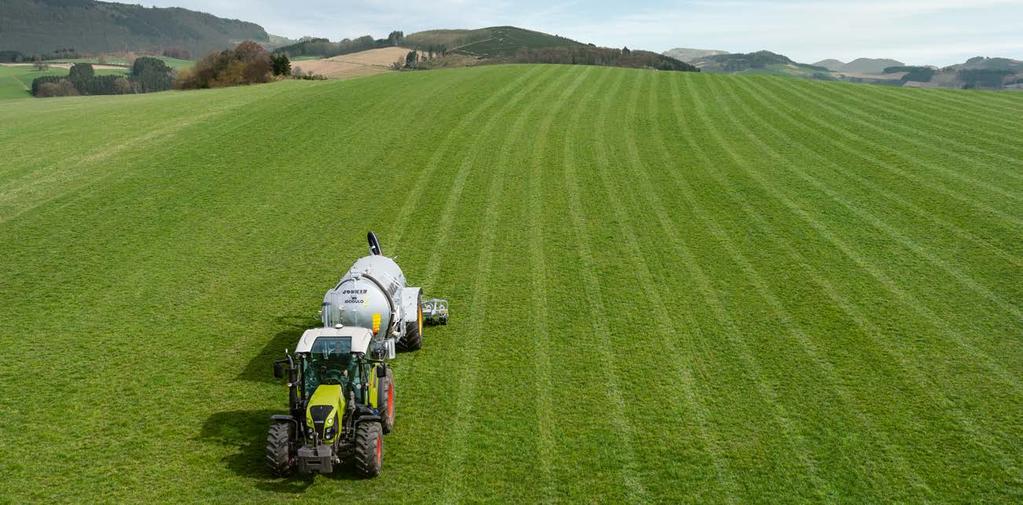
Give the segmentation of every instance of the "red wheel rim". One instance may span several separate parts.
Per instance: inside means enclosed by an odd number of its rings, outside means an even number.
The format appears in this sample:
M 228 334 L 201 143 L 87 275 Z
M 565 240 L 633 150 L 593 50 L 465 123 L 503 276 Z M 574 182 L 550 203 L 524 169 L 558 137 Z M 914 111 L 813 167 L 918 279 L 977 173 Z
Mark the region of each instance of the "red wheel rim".
M 387 401 L 387 414 L 389 418 L 393 418 L 394 412 L 394 387 L 392 382 L 388 382 Z
M 376 443 L 376 458 L 378 466 L 382 463 L 382 440 L 379 434 Z

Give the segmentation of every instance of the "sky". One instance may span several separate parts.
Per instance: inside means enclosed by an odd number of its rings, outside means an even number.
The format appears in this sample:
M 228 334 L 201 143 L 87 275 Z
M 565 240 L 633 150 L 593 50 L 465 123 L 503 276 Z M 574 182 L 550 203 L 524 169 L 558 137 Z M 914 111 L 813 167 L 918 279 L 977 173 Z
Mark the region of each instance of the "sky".
M 308 35 L 340 40 L 369 34 L 381 39 L 394 29 L 408 33 L 433 28 L 476 28 L 499 25 L 511 25 L 542 31 L 608 47 L 627 47 L 659 51 L 680 47 L 746 52 L 767 49 L 809 64 L 827 58 L 849 61 L 858 57 L 891 58 L 910 64 L 950 65 L 974 56 L 997 56 L 1023 59 L 1023 0 L 874 0 L 852 1 L 769 0 L 605 1 L 541 0 L 434 0 L 416 3 L 381 0 L 150 0 L 143 5 L 176 6 L 258 23 L 270 33 L 295 38 Z

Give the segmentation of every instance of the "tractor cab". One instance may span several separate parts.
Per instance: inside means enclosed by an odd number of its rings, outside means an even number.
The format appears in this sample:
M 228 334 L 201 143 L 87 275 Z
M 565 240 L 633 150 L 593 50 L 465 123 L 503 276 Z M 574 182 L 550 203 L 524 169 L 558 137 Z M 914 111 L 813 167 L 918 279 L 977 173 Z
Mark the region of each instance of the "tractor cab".
M 360 354 L 364 356 L 369 345 L 369 338 L 363 339 L 361 333 L 368 331 L 358 328 L 349 329 L 319 329 L 306 331 L 296 350 L 302 370 L 303 381 L 302 386 L 304 396 L 311 398 L 321 385 L 329 385 L 340 386 L 345 393 L 358 391 L 362 386 L 360 374 Z

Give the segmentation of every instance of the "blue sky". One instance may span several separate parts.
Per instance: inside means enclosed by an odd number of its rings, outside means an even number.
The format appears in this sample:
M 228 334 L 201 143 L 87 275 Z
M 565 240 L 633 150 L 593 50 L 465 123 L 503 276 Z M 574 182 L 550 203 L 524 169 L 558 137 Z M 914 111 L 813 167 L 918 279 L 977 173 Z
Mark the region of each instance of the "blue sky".
M 826 58 L 889 57 L 913 64 L 951 65 L 976 55 L 1023 58 L 1023 0 L 918 0 L 810 1 L 806 0 L 572 1 L 434 0 L 422 3 L 370 0 L 150 0 L 144 5 L 179 6 L 259 23 L 274 34 L 296 37 L 304 35 L 325 36 L 335 40 L 367 34 L 382 37 L 394 28 L 410 32 L 433 28 L 474 28 L 496 25 L 516 25 L 611 47 L 626 46 L 659 51 L 677 47 L 707 48 L 739 52 L 767 49 L 785 54 L 800 62 L 812 62 Z

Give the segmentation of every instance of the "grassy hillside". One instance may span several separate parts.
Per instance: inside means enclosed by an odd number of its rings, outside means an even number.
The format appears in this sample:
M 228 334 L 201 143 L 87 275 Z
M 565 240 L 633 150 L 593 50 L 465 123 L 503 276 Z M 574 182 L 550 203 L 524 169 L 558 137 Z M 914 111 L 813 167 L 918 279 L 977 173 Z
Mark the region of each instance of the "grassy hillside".
M 886 68 L 905 65 L 905 63 L 891 59 L 881 59 L 859 58 L 843 65 L 840 71 L 848 73 L 867 73 L 874 74 L 883 73 Z
M 13 50 L 29 55 L 50 53 L 59 49 L 71 48 L 80 53 L 96 53 L 134 51 L 158 51 L 165 48 L 182 48 L 196 55 L 225 48 L 244 40 L 269 42 L 269 37 L 263 28 L 253 23 L 215 17 L 209 14 L 178 8 L 156 8 L 88 0 L 6 0 L 0 4 L 0 50 Z
M 391 74 L 350 81 L 298 82 L 187 93 L 13 101 L 0 108 L 0 286 L 0 346 L 6 351 L 0 373 L 0 496 L 11 503 L 98 502 L 341 503 L 454 502 L 910 502 L 1019 503 L 1023 498 L 1023 239 L 1023 95 L 873 87 L 769 77 L 642 71 L 601 67 L 513 65 Z M 428 331 L 423 351 L 397 359 L 398 428 L 385 442 L 385 470 L 379 479 L 270 479 L 261 467 L 268 415 L 286 408 L 286 388 L 270 379 L 271 362 L 315 321 L 323 293 L 364 249 L 365 230 L 376 230 L 412 282 L 451 300 L 452 324 Z
M 767 51 L 759 51 L 754 53 L 720 54 L 704 56 L 693 61 L 693 65 L 706 72 L 740 73 L 778 75 L 814 78 L 830 78 L 830 72 L 827 68 L 798 63 L 785 56 Z
M 522 49 L 539 49 L 561 47 L 579 47 L 585 44 L 559 36 L 508 26 L 469 30 L 433 30 L 420 32 L 406 36 L 404 43 L 412 47 L 428 50 L 446 50 L 452 52 L 485 58 L 496 58 L 512 56 Z
M 728 52 L 719 50 L 698 49 L 688 48 L 676 48 L 664 52 L 663 54 L 676 59 L 680 61 L 689 63 L 708 56 L 729 54 Z

